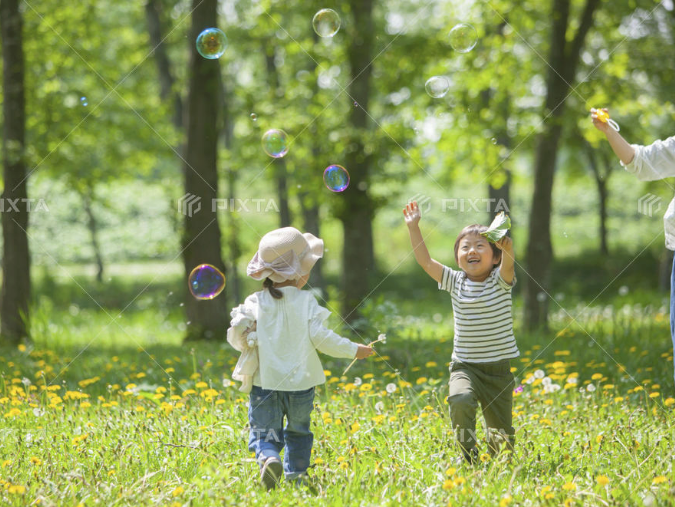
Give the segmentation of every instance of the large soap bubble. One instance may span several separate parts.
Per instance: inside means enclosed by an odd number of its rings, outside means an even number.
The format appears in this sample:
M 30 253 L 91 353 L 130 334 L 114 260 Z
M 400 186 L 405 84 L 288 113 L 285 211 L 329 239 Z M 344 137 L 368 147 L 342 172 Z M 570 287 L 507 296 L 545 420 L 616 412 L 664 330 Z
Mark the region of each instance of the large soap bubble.
M 196 48 L 200 55 L 207 59 L 219 59 L 223 54 L 227 45 L 227 38 L 224 32 L 217 28 L 209 28 L 202 31 L 196 39 Z
M 450 87 L 450 83 L 448 79 L 444 76 L 434 76 L 429 78 L 425 84 L 425 88 L 427 92 L 431 97 L 436 98 L 440 98 L 446 95 Z
M 209 300 L 214 298 L 221 293 L 225 286 L 225 275 L 212 265 L 206 264 L 201 264 L 192 270 L 189 276 L 188 283 L 190 291 L 195 298 L 202 300 Z
M 288 151 L 288 138 L 286 133 L 280 129 L 270 129 L 262 137 L 262 146 L 267 155 L 274 158 L 280 158 L 286 155 Z
M 338 15 L 334 10 L 326 8 L 317 12 L 313 18 L 312 23 L 314 29 L 317 34 L 322 37 L 333 37 L 338 32 L 341 23 Z
M 455 26 L 451 29 L 449 34 L 450 44 L 453 48 L 455 50 L 461 53 L 466 53 L 472 50 L 476 45 L 478 37 L 476 29 L 471 24 L 461 23 Z

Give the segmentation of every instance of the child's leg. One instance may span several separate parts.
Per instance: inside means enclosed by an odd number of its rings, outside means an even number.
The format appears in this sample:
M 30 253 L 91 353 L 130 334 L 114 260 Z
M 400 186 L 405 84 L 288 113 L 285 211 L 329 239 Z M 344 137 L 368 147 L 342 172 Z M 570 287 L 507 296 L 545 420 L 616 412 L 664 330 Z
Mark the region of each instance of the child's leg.
M 287 418 L 287 422 L 284 432 L 286 451 L 284 458 L 284 472 L 287 480 L 293 480 L 305 473 L 309 466 L 313 441 L 313 435 L 310 429 L 311 420 L 310 416 L 313 408 L 315 389 L 312 388 L 308 390 L 283 393 L 283 409 Z
M 671 277 L 671 286 L 670 309 L 670 315 L 671 337 L 673 343 L 674 367 L 674 379 L 675 377 L 675 255 L 673 261 L 673 265 Z
M 255 453 L 258 462 L 261 466 L 266 459 L 273 456 L 280 459 L 280 452 L 284 447 L 283 424 L 283 415 L 280 398 L 284 393 L 271 390 L 265 390 L 257 386 L 253 386 L 250 394 L 249 413 L 250 434 L 249 439 L 249 450 Z
M 475 452 L 476 438 L 475 430 L 477 403 L 477 397 L 474 390 L 474 379 L 471 369 L 459 362 L 452 362 L 451 369 L 448 399 L 453 430 L 456 438 L 461 447 L 466 459 L 471 461 Z
M 512 415 L 514 380 L 511 370 L 509 360 L 485 366 L 481 376 L 480 391 L 480 398 L 483 415 L 485 419 L 489 453 L 494 456 L 498 453 L 502 442 L 506 443 L 506 449 L 513 451 L 515 440 L 515 430 L 512 425 Z

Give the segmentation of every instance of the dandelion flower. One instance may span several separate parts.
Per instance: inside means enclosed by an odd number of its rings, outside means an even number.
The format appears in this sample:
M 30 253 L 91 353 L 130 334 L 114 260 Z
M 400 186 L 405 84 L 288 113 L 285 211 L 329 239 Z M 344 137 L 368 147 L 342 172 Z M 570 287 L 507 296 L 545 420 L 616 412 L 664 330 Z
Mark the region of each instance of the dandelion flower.
M 564 490 L 569 491 L 575 491 L 577 488 L 576 484 L 573 482 L 566 482 L 562 487 Z
M 596 480 L 597 484 L 603 487 L 607 485 L 610 481 L 608 477 L 604 475 L 600 475 L 596 477 Z
M 390 394 L 394 393 L 397 389 L 396 385 L 393 383 L 388 383 L 386 387 L 386 392 Z
M 652 482 L 653 485 L 657 485 L 663 483 L 667 481 L 667 478 L 664 476 L 658 476 L 654 478 Z

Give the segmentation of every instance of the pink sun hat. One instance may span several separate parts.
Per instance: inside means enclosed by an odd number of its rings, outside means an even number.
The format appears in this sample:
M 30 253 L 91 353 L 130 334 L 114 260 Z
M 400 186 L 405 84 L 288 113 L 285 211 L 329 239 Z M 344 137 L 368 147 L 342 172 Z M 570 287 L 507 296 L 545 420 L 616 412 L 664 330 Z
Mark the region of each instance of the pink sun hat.
M 299 278 L 309 273 L 317 261 L 323 256 L 324 241 L 309 233 L 303 233 L 292 227 L 284 227 L 265 234 L 260 241 L 258 250 L 247 266 L 247 275 L 257 280 L 269 278 L 274 282 L 278 283 Z

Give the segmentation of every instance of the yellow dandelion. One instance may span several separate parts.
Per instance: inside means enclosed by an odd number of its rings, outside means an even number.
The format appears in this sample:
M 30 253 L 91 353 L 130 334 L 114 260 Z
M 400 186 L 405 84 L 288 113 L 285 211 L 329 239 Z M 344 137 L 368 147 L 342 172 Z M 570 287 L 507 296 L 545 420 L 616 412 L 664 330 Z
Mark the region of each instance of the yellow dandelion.
M 7 489 L 10 494 L 25 494 L 26 490 L 26 487 L 21 485 L 10 485 Z
M 357 422 L 356 422 L 351 425 L 350 430 L 352 433 L 356 433 L 360 428 L 360 424 Z
M 610 481 L 610 480 L 607 476 L 603 475 L 600 475 L 596 477 L 596 483 L 601 486 L 603 487 L 607 485 Z
M 39 458 L 35 457 L 31 457 L 30 460 L 30 462 L 36 466 L 38 466 L 42 464 L 42 462 Z
M 451 476 L 455 474 L 457 468 L 451 467 L 446 470 L 446 474 L 447 476 Z
M 424 383 L 427 382 L 427 378 L 425 377 L 421 377 L 416 380 L 416 384 L 419 385 Z
M 180 495 L 184 492 L 184 488 L 180 486 L 178 486 L 178 487 L 174 489 L 172 493 L 172 497 L 176 497 Z
M 488 453 L 484 453 L 479 456 L 481 461 L 482 462 L 486 462 L 490 461 L 491 458 L 489 454 Z
M 442 487 L 443 490 L 450 490 L 454 488 L 455 486 L 455 484 L 453 480 L 451 479 L 447 479 L 449 480 L 445 480 Z
M 575 491 L 577 488 L 576 484 L 573 482 L 566 482 L 562 487 L 564 490 L 569 491 Z
M 654 392 L 649 395 L 650 398 L 656 398 L 660 396 L 660 393 L 658 392 Z
M 507 507 L 511 504 L 512 500 L 512 499 L 511 495 L 506 494 L 500 501 L 499 506 L 502 507 Z
M 592 375 L 591 379 L 594 380 L 600 380 L 603 376 L 603 375 L 599 373 L 596 373 Z
M 654 478 L 652 482 L 653 485 L 657 485 L 663 483 L 667 481 L 667 478 L 664 476 L 658 476 Z
M 674 404 L 675 404 L 675 398 L 669 397 L 664 401 L 664 405 L 666 406 L 670 406 Z
M 349 464 L 345 461 L 341 463 L 340 462 L 339 468 L 343 470 L 345 470 L 349 468 Z

